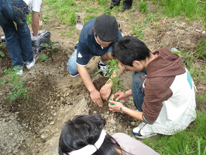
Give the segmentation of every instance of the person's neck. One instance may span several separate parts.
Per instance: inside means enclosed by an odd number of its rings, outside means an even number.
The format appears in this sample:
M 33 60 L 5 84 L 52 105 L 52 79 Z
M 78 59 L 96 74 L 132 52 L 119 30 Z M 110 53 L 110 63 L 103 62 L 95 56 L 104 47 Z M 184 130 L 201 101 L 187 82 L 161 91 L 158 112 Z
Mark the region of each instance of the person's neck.
M 150 57 L 148 57 L 146 58 L 144 67 L 147 68 L 148 64 L 157 57 L 155 56 L 152 54 L 151 53 Z

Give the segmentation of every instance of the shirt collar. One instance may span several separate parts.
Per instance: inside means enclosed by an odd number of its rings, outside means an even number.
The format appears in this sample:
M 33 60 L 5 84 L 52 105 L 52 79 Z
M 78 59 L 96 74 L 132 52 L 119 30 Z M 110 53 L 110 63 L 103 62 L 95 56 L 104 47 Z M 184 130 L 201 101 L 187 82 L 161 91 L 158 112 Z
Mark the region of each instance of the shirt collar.
M 94 33 L 94 37 L 96 41 L 100 46 L 103 50 L 104 46 L 103 48 L 101 45 L 97 40 L 95 34 Z

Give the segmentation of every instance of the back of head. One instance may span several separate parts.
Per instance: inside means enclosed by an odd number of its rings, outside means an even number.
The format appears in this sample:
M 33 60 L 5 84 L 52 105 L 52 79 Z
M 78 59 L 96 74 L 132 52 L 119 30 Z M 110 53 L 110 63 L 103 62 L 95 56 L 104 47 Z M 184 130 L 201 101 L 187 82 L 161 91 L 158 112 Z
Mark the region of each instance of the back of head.
M 113 42 L 117 40 L 118 38 L 118 25 L 116 20 L 115 17 L 111 16 L 107 14 L 103 14 L 103 15 L 97 17 L 94 24 L 94 29 L 97 35 L 100 39 L 101 41 L 106 42 Z
M 59 142 L 59 154 L 61 155 L 66 154 L 70 155 L 69 154 L 77 150 L 84 148 L 89 145 L 94 145 L 98 140 L 99 139 L 103 129 L 105 125 L 105 120 L 98 115 L 96 114 L 94 115 L 81 115 L 74 117 L 72 121 L 67 122 L 62 131 L 61 134 Z M 102 144 L 101 147 L 94 152 L 93 155 L 119 155 L 115 149 L 113 148 L 119 148 L 119 146 L 111 136 L 107 135 L 106 135 Z M 86 154 L 85 152 L 85 155 L 92 155 L 90 154 Z
M 113 47 L 112 55 L 120 61 L 125 65 L 132 66 L 133 61 L 138 60 L 138 61 L 145 60 L 148 56 L 149 58 L 151 53 L 150 51 L 144 43 L 140 40 L 134 37 L 130 36 L 126 36 L 121 38 L 115 44 Z

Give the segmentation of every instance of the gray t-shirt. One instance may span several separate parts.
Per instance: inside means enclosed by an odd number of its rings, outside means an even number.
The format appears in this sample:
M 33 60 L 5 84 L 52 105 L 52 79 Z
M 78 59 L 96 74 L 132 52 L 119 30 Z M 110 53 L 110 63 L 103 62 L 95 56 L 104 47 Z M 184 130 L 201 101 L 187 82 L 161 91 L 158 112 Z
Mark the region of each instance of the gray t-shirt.
M 139 141 L 131 137 L 126 134 L 122 133 L 117 133 L 111 136 L 118 142 L 122 149 L 123 149 L 127 152 L 129 153 L 125 153 L 123 152 L 124 155 L 132 155 L 130 154 L 135 155 L 159 155 L 159 153 L 155 152 L 153 149 Z

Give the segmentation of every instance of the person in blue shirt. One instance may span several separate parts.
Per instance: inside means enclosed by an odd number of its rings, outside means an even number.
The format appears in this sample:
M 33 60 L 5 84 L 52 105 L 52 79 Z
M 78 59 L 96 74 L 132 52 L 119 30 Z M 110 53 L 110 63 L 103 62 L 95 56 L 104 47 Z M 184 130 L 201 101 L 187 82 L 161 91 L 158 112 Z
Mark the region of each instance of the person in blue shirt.
M 100 92 L 97 90 L 92 82 L 89 74 L 86 68 L 86 66 L 90 60 L 93 56 L 101 56 L 101 60 L 98 64 L 98 68 L 103 70 L 102 75 L 106 70 L 106 61 L 113 59 L 112 54 L 111 56 L 112 47 L 117 40 L 122 37 L 121 33 L 118 29 L 118 25 L 116 20 L 115 17 L 105 14 L 102 15 L 97 17 L 97 18 L 89 20 L 84 26 L 82 30 L 80 35 L 78 44 L 75 46 L 75 50 L 74 52 L 68 61 L 67 66 L 67 68 L 69 72 L 71 77 L 75 77 L 79 75 L 79 73 L 84 83 L 90 94 L 90 96 L 93 102 L 100 107 L 104 106 L 103 105 L 102 98 L 106 100 L 109 96 L 111 92 L 111 88 L 112 84 L 106 84 L 101 88 Z

